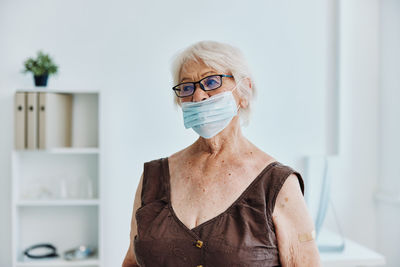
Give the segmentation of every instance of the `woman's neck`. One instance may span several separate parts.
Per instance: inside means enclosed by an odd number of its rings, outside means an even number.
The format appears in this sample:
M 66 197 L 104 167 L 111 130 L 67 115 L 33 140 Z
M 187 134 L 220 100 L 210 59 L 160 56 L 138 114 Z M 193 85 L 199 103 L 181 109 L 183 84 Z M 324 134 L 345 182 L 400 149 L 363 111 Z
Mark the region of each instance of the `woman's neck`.
M 242 134 L 238 117 L 235 117 L 225 129 L 213 137 L 208 139 L 201 137 L 193 144 L 193 152 L 197 154 L 206 155 L 210 157 L 217 157 L 225 154 L 234 155 L 240 153 L 247 144 L 248 146 L 248 141 Z

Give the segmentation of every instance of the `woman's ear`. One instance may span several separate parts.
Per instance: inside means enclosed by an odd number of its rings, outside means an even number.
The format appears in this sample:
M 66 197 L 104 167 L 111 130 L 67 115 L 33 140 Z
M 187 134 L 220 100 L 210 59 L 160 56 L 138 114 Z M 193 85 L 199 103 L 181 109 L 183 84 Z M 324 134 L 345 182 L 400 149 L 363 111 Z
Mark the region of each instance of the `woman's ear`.
M 241 100 L 240 98 L 239 104 L 241 108 L 247 108 L 248 104 L 248 101 L 246 99 L 242 98 Z
M 247 86 L 251 89 L 252 89 L 252 83 L 250 79 L 251 78 L 246 77 L 248 78 L 245 78 L 245 82 Z
M 243 108 L 247 108 L 248 104 L 249 104 L 247 99 L 243 98 L 241 98 L 239 102 L 240 107 Z M 252 90 L 252 84 L 251 79 L 247 77 L 248 78 L 244 78 L 244 81 L 243 81 L 246 86 Z

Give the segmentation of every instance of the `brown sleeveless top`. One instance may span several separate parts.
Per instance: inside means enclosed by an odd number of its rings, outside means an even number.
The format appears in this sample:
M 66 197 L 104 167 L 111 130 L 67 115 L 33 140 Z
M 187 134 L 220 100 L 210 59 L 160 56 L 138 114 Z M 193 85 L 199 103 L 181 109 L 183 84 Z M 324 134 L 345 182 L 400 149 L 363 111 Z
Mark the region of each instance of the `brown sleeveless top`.
M 286 179 L 292 173 L 297 175 L 304 196 L 304 183 L 301 175 L 290 167 L 275 161 L 266 166 L 229 208 L 215 217 L 191 229 L 185 226 L 177 217 L 170 204 L 170 191 L 168 158 L 162 158 L 144 163 L 143 183 L 141 198 L 141 207 L 137 209 L 135 216 L 137 221 L 138 233 L 134 238 L 134 249 L 138 264 L 142 267 L 170 266 L 176 267 L 197 266 L 218 267 L 225 266 L 236 267 L 253 266 L 281 266 L 272 215 L 277 195 Z

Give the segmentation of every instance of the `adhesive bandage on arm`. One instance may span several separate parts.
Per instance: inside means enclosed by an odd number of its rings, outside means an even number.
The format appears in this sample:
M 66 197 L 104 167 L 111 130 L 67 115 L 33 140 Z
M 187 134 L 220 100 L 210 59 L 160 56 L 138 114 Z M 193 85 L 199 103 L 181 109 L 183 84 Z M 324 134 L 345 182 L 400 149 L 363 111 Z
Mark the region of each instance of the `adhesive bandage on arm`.
M 301 243 L 304 242 L 310 241 L 314 239 L 315 239 L 316 234 L 314 229 L 312 232 L 304 233 L 302 233 L 298 234 L 298 239 Z

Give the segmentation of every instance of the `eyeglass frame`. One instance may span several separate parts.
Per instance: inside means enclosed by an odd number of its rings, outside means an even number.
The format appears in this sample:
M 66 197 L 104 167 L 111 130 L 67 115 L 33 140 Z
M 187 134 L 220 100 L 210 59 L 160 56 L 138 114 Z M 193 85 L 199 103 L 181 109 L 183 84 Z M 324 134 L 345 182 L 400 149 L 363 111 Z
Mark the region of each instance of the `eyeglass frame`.
M 232 78 L 235 76 L 224 74 L 214 74 L 205 77 L 198 81 L 194 82 L 183 82 L 176 85 L 172 87 L 172 89 L 175 93 L 177 97 L 182 98 L 188 97 L 194 95 L 194 94 L 197 89 L 196 85 L 197 83 L 199 84 L 201 89 L 206 92 L 215 90 L 221 87 L 223 83 L 222 82 L 222 77 L 227 77 Z M 206 90 L 201 82 L 205 79 L 212 77 L 214 76 L 218 76 L 221 77 L 221 82 L 220 86 L 210 90 Z M 179 96 L 177 92 L 181 90 L 177 88 L 175 88 L 183 84 L 188 84 L 186 83 L 190 83 L 194 85 L 194 89 L 192 94 L 185 96 Z

